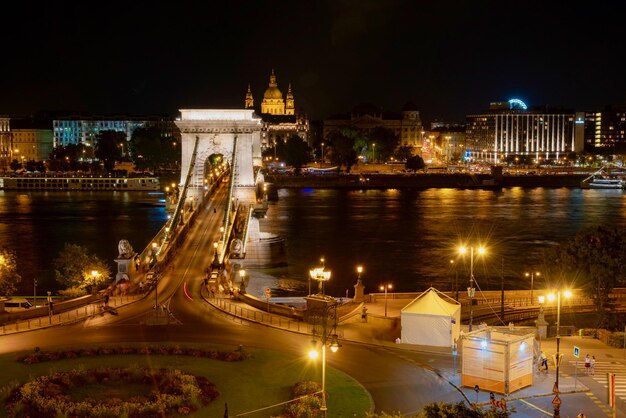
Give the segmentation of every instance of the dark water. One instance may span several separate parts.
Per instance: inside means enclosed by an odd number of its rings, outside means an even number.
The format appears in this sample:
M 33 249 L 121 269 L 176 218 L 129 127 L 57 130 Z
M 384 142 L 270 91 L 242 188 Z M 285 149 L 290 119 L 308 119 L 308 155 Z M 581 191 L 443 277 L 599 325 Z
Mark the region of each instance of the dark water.
M 535 269 L 541 271 L 542 251 L 571 237 L 583 227 L 606 223 L 626 227 L 626 195 L 620 190 L 532 189 L 512 188 L 497 192 L 491 191 L 450 189 L 362 191 L 300 189 L 279 191 L 279 201 L 273 204 L 261 224 L 262 230 L 279 234 L 287 238 L 288 268 L 264 272 L 300 280 L 299 293 L 306 293 L 308 270 L 318 264 L 319 257 L 324 256 L 333 276 L 327 287 L 330 294 L 343 295 L 348 288 L 351 295 L 356 278 L 355 266 L 360 263 L 364 266 L 363 278 L 367 291 L 372 292 L 384 281 L 392 282 L 396 291 L 419 291 L 432 284 L 446 290 L 451 288 L 456 273 L 449 261 L 455 258 L 460 289 L 467 287 L 469 264 L 455 253 L 460 242 L 486 245 L 489 253 L 482 257 L 475 257 L 475 275 L 480 288 L 499 288 L 502 266 L 507 288 L 530 287 L 522 273 Z M 16 250 L 22 282 L 20 294 L 32 294 L 32 278 L 39 277 L 38 295 L 56 288 L 51 270 L 51 262 L 67 242 L 84 246 L 101 258 L 110 262 L 113 270 L 119 239 L 128 239 L 137 251 L 144 248 L 166 220 L 165 208 L 141 205 L 148 195 L 140 192 L 0 192 L 0 245 Z M 270 282 L 271 287 L 293 287 L 286 281 Z M 535 289 L 541 286 L 541 278 L 535 281 Z
M 487 246 L 487 255 L 475 256 L 474 273 L 480 288 L 500 288 L 501 276 L 504 272 L 506 288 L 530 288 L 529 280 L 524 278 L 524 271 L 541 270 L 544 250 L 571 237 L 582 228 L 603 223 L 626 227 L 626 195 L 620 190 L 542 189 L 513 188 L 496 191 L 443 189 L 413 190 L 375 190 L 361 191 L 300 189 L 279 191 L 279 201 L 272 205 L 261 225 L 263 231 L 278 233 L 287 239 L 288 267 L 279 273 L 306 283 L 309 269 L 318 265 L 319 257 L 324 256 L 333 276 L 327 287 L 329 294 L 344 295 L 347 288 L 352 294 L 356 276 L 355 266 L 361 263 L 364 267 L 363 279 L 367 292 L 374 292 L 382 282 L 392 282 L 396 291 L 420 291 L 431 285 L 449 291 L 457 273 L 461 291 L 467 287 L 469 275 L 469 255 L 464 259 L 457 254 L 459 243 Z M 541 288 L 543 277 L 535 280 L 535 288 Z M 450 262 L 454 258 L 456 269 Z
M 65 243 L 77 244 L 85 247 L 92 253 L 111 264 L 111 272 L 115 271 L 116 266 L 113 260 L 118 254 L 117 246 L 120 239 L 127 239 L 136 251 L 141 251 L 149 242 L 166 221 L 167 214 L 164 207 L 147 206 L 142 202 L 155 199 L 144 192 L 32 192 L 0 191 L 0 245 L 12 249 L 17 253 L 19 273 L 23 278 L 18 293 L 28 295 L 33 293 L 33 278 L 38 277 L 38 295 L 57 288 L 51 268 L 52 261 L 62 249 Z

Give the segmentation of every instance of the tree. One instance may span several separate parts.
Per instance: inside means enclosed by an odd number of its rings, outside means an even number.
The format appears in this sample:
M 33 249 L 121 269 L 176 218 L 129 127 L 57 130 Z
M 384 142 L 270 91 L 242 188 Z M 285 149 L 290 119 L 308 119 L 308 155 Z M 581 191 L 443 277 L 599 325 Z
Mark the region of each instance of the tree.
M 341 165 L 346 165 L 346 171 L 349 172 L 351 168 L 357 161 L 357 154 L 354 148 L 355 143 L 354 138 L 350 136 L 350 132 L 349 130 L 345 132 L 337 130 L 330 133 L 328 140 L 329 144 L 331 147 L 331 151 L 329 156 L 332 163 L 341 167 Z
M 407 159 L 405 164 L 405 168 L 409 170 L 421 170 L 425 168 L 425 164 L 423 158 L 417 155 L 416 155 Z
M 399 144 L 399 137 L 390 129 L 382 127 L 375 127 L 369 135 L 369 140 L 375 144 L 376 155 L 375 157 L 376 161 L 387 161 L 394 153 Z
M 611 327 L 611 305 L 609 296 L 614 288 L 626 284 L 623 276 L 626 269 L 626 229 L 616 227 L 608 225 L 600 225 L 582 230 L 571 239 L 546 252 L 546 271 L 554 281 L 560 281 L 562 286 L 581 287 L 588 296 L 593 298 L 598 314 L 598 327 Z
M 179 167 L 181 158 L 181 151 L 180 142 L 169 136 L 161 129 L 155 126 L 148 126 L 135 129 L 132 134 L 129 145 L 130 149 L 131 158 L 138 170 L 152 170 Z
M 16 159 L 13 159 L 10 164 L 10 168 L 14 171 L 16 171 L 22 168 L 22 164 Z
M 53 260 L 53 265 L 57 282 L 69 289 L 74 293 L 78 291 L 83 294 L 96 289 L 107 283 L 111 274 L 109 266 L 94 255 L 90 255 L 87 249 L 78 245 L 66 243 L 63 250 L 59 254 L 57 258 Z
M 16 285 L 21 281 L 21 276 L 17 272 L 17 259 L 14 251 L 8 249 L 0 246 L 0 295 L 9 296 L 13 295 L 16 290 Z
M 311 161 L 310 148 L 299 136 L 294 134 L 288 138 L 285 147 L 285 162 L 294 168 L 297 174 L 299 173 L 302 166 Z
M 414 147 L 408 146 L 404 145 L 406 146 L 402 146 L 398 147 L 394 153 L 394 158 L 399 161 L 406 161 L 414 155 Z
M 94 152 L 96 158 L 103 162 L 105 169 L 110 172 L 114 168 L 116 161 L 121 160 L 122 154 L 120 144 L 126 143 L 126 134 L 122 132 L 110 130 L 105 130 L 98 133 L 96 137 L 95 151 Z

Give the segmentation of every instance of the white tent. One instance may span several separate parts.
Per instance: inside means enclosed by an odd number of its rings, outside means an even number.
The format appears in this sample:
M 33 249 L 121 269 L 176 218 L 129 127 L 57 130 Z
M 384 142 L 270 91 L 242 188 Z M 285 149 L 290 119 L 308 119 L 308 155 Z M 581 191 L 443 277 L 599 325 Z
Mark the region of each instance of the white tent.
M 412 301 L 401 310 L 401 343 L 444 347 L 452 347 L 460 332 L 460 326 L 461 304 L 432 287 Z

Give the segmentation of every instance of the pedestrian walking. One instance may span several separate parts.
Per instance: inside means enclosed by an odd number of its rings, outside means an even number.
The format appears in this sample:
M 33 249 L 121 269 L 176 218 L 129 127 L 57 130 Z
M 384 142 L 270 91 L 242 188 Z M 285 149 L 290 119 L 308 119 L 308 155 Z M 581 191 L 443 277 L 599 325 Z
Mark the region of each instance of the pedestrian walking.
M 589 367 L 590 373 L 591 375 L 595 375 L 595 365 L 596 361 L 595 356 L 592 356 L 591 360 L 590 361 L 590 369 Z
M 104 306 L 108 306 L 109 298 L 109 294 L 107 294 L 109 293 L 105 294 L 104 299 Z
M 548 369 L 548 361 L 547 357 L 543 351 L 541 351 L 540 356 L 540 362 L 539 371 L 542 371 L 542 368 L 546 368 L 544 369 L 547 373 Z
M 587 354 L 585 358 L 585 370 L 587 375 L 591 374 L 590 373 L 591 364 L 591 360 L 589 354 Z
M 367 322 L 367 309 L 364 304 L 362 308 L 361 318 L 363 322 Z

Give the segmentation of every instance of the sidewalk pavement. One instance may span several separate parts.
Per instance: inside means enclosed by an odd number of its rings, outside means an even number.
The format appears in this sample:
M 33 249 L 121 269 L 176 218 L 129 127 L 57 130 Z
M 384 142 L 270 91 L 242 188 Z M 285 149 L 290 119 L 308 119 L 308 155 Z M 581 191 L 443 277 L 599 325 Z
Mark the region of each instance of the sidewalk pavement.
M 387 300 L 387 316 L 385 317 L 385 300 L 365 304 L 367 311 L 367 321 L 362 321 L 360 313 L 338 326 L 338 333 L 343 340 L 408 351 L 427 353 L 437 356 L 436 366 L 432 370 L 459 390 L 469 402 L 485 406 L 490 403 L 489 392 L 481 391 L 477 394 L 473 388 L 461 387 L 461 358 L 453 358 L 451 349 L 395 343 L 400 334 L 400 311 L 408 302 L 403 299 Z M 598 361 L 621 359 L 626 359 L 624 350 L 610 347 L 595 338 L 577 337 L 561 337 L 559 350 L 563 357 L 559 370 L 559 393 L 562 400 L 569 395 L 579 393 L 591 393 L 590 388 L 580 380 L 587 377 L 584 372 L 584 358 L 586 354 L 595 355 Z M 549 372 L 540 372 L 533 365 L 533 385 L 512 393 L 506 397 L 508 403 L 519 399 L 523 402 L 536 398 L 546 398 L 542 403 L 550 405 L 554 395 L 553 391 L 556 370 L 552 361 L 552 355 L 556 353 L 556 338 L 549 338 L 540 342 L 540 347 L 550 359 Z M 232 315 L 266 325 L 296 332 L 307 333 L 308 327 L 293 327 L 289 324 L 292 320 L 285 318 L 282 322 L 270 319 L 271 315 L 238 301 L 229 299 L 227 303 L 234 304 L 237 308 L 226 310 L 216 305 L 213 300 L 205 298 L 207 302 Z M 574 367 L 569 361 L 574 361 L 574 345 L 580 349 L 580 357 L 578 367 Z M 603 410 L 607 412 L 606 399 L 594 402 Z M 539 409 L 536 416 L 544 416 L 547 411 Z M 247 311 L 255 311 L 259 313 L 251 318 Z M 625 417 L 623 413 L 618 410 L 617 417 Z M 498 400 L 505 396 L 495 394 Z
M 98 300 L 89 304 L 81 306 L 48 316 L 48 315 L 2 324 L 0 327 L 0 335 L 5 335 L 24 332 L 56 326 L 69 324 L 84 320 L 104 313 L 106 309 L 103 309 L 102 301 Z M 135 295 L 113 296 L 109 299 L 107 311 L 112 312 L 121 307 L 132 303 L 143 298 L 145 295 Z

